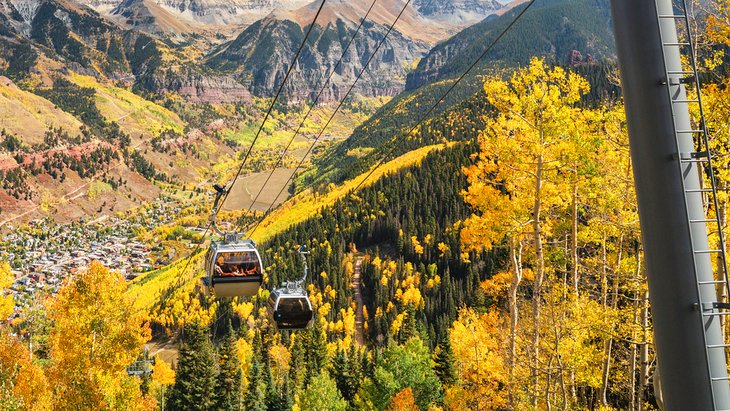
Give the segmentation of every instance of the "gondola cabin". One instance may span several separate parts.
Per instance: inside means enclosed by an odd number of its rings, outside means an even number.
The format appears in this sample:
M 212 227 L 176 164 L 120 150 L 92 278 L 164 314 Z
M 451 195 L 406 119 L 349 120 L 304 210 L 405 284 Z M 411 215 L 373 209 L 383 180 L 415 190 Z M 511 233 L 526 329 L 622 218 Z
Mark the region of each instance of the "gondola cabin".
M 307 328 L 311 324 L 313 317 L 313 309 L 306 291 L 295 283 L 289 283 L 284 287 L 276 289 L 271 292 L 268 304 L 270 313 L 279 330 L 298 330 Z
M 263 281 L 263 272 L 261 259 L 255 244 L 252 240 L 242 240 L 233 234 L 226 234 L 225 241 L 212 242 L 206 257 L 206 268 L 209 284 L 214 294 L 218 297 L 252 297 L 256 295 Z

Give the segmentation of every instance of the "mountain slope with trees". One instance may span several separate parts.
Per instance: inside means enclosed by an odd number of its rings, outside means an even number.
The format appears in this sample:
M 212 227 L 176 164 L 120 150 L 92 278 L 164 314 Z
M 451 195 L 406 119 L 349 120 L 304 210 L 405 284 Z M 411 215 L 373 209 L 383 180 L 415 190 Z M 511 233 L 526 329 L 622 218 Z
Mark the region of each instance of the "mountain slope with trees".
M 479 68 L 494 67 L 496 63 L 506 66 L 523 65 L 529 62 L 530 56 L 544 56 L 554 63 L 564 65 L 578 64 L 592 60 L 599 61 L 615 58 L 615 47 L 613 39 L 609 2 L 604 0 L 581 0 L 575 1 L 549 0 L 536 3 L 517 24 L 485 57 Z M 454 77 L 464 71 L 481 53 L 486 44 L 490 43 L 515 17 L 526 5 L 522 5 L 494 19 L 488 19 L 468 28 L 433 48 L 418 64 L 415 70 L 408 75 L 407 89 L 412 90 L 422 85 Z
M 448 96 L 434 111 L 431 127 L 437 129 L 448 129 L 451 117 L 458 117 L 460 111 L 471 111 L 470 106 L 484 106 L 486 101 L 480 77 L 497 73 L 507 76 L 512 72 L 509 67 L 523 65 L 530 61 L 528 56 L 545 56 L 554 64 L 564 64 L 583 74 L 591 82 L 591 93 L 585 97 L 596 104 L 605 98 L 616 98 L 620 90 L 610 79 L 615 76 L 615 64 L 610 59 L 613 55 L 613 37 L 610 31 L 607 2 L 551 0 L 547 2 L 538 2 L 477 66 Z M 350 178 L 369 166 L 378 162 L 388 150 L 392 150 L 392 156 L 397 156 L 424 144 L 433 144 L 433 140 L 423 136 L 418 131 L 407 139 L 404 134 L 414 126 L 418 120 L 452 85 L 455 80 L 476 58 L 506 26 L 524 6 L 519 6 L 499 18 L 486 20 L 463 31 L 437 46 L 421 61 L 415 71 L 409 74 L 409 78 L 422 77 L 422 81 L 412 83 L 415 89 L 404 92 L 392 100 L 354 131 L 348 140 L 328 150 L 315 160 L 316 167 L 301 178 L 299 182 L 305 186 L 317 186 Z M 595 55 L 594 61 L 570 61 L 568 53 L 575 47 L 583 53 L 589 52 Z M 476 124 L 460 132 L 448 131 L 457 138 L 473 139 L 480 126 Z M 427 74 L 429 64 L 434 65 L 434 75 Z M 560 44 L 561 55 L 556 54 L 555 44 Z M 469 114 L 464 117 L 479 118 Z M 540 26 L 540 30 L 528 29 Z

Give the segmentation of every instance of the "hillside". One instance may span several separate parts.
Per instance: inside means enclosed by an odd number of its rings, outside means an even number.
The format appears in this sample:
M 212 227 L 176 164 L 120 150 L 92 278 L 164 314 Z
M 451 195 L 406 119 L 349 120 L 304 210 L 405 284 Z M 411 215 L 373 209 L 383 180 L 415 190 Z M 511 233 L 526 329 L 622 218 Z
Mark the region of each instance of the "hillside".
M 0 83 L 0 102 L 15 114 L 1 119 L 0 152 L 0 167 L 3 177 L 0 202 L 3 213 L 0 226 L 16 220 L 20 222 L 52 214 L 57 222 L 66 222 L 85 216 L 102 216 L 136 207 L 154 199 L 162 191 L 154 184 L 162 182 L 182 184 L 195 183 L 209 175 L 207 168 L 210 164 L 230 156 L 232 150 L 221 141 L 198 131 L 185 132 L 186 124 L 177 114 L 112 83 L 72 72 L 62 78 L 59 71 L 48 77 L 51 87 L 37 87 L 30 92 L 18 87 L 6 78 Z
M 67 70 L 125 84 L 132 84 L 137 91 L 154 94 L 174 92 L 193 102 L 233 102 L 250 101 L 250 94 L 242 86 L 229 77 L 210 73 L 182 53 L 170 48 L 146 34 L 133 30 L 125 30 L 96 12 L 70 0 L 40 0 L 19 4 L 19 10 L 8 1 L 0 9 L 0 66 L 3 74 L 15 81 L 34 86 L 40 81 L 49 84 L 47 76 L 52 76 L 54 71 Z
M 37 144 L 42 142 L 46 131 L 50 128 L 61 128 L 73 134 L 79 134 L 82 123 L 76 118 L 60 109 L 49 101 L 37 95 L 21 89 L 7 77 L 0 77 L 0 111 L 13 114 L 0 116 L 0 128 L 13 135 L 21 135 L 27 144 Z
M 190 56 L 140 32 L 123 29 L 94 11 L 72 1 L 41 0 L 22 2 L 5 1 L 0 4 L 0 76 L 0 104 L 6 114 L 0 121 L 0 164 L 4 176 L 0 188 L 1 226 L 52 214 L 61 223 L 84 215 L 101 216 L 136 207 L 155 198 L 161 191 L 155 184 L 163 182 L 179 184 L 196 183 L 213 175 L 208 169 L 211 164 L 232 157 L 231 145 L 208 133 L 207 125 L 230 111 L 213 108 L 209 104 L 240 104 L 239 111 L 252 102 L 251 93 L 233 79 L 201 68 Z M 101 190 L 103 195 L 90 194 Z
M 402 155 L 381 166 L 365 181 L 365 176 L 372 170 L 367 170 L 360 175 L 344 182 L 340 185 L 333 187 L 325 193 L 319 193 L 315 195 L 309 190 L 300 193 L 290 199 L 263 219 L 251 237 L 258 242 L 265 242 L 289 228 L 327 212 L 326 208 L 348 196 L 355 195 L 352 191 L 356 186 L 361 185 L 361 190 L 374 184 L 379 180 L 397 172 L 402 169 L 419 165 L 424 158 L 434 151 L 444 149 L 446 145 L 434 145 L 424 147 Z
M 308 191 L 300 193 L 287 201 L 262 220 L 252 237 L 258 243 L 265 244 L 280 235 L 293 228 L 306 222 L 319 219 L 323 214 L 327 214 L 333 206 L 353 195 L 352 191 L 356 185 L 363 181 L 365 173 L 364 173 L 322 195 L 315 195 Z M 133 281 L 128 292 L 136 302 L 136 306 L 139 310 L 150 311 L 158 301 L 158 297 L 164 295 L 165 290 L 172 288 L 176 282 L 181 280 L 182 270 L 188 261 L 179 261 L 163 269 L 143 274 Z M 447 148 L 443 145 L 426 147 L 404 155 L 380 167 L 362 186 L 362 191 L 383 179 L 390 180 L 394 174 L 398 174 L 401 170 L 419 167 L 422 161 L 433 153 Z M 194 258 L 184 279 L 184 292 L 190 292 L 199 279 L 201 262 L 200 258 Z M 355 197 L 360 195 L 354 192 Z
M 363 164 L 369 165 L 379 161 L 387 150 L 394 150 L 393 155 L 398 155 L 421 146 L 435 143 L 444 138 L 470 140 L 476 138 L 475 130 L 480 130 L 479 121 L 461 131 L 451 130 L 452 118 L 463 117 L 477 119 L 488 112 L 482 87 L 482 76 L 489 73 L 509 72 L 509 67 L 527 63 L 528 56 L 543 56 L 553 63 L 565 66 L 582 74 L 590 81 L 592 90 L 588 98 L 595 102 L 605 98 L 615 98 L 619 93 L 618 88 L 607 79 L 612 71 L 613 46 L 607 2 L 552 0 L 544 2 L 538 2 L 480 63 L 448 96 L 435 110 L 435 116 L 413 137 L 403 140 L 403 136 L 452 84 L 515 16 L 523 5 L 499 17 L 484 20 L 434 47 L 430 53 L 420 61 L 416 70 L 408 75 L 410 88 L 392 100 L 355 131 L 349 139 L 315 159 L 316 168 L 306 174 L 299 182 L 306 186 L 323 184 L 348 178 L 359 173 Z M 574 48 L 596 54 L 592 61 L 577 61 L 569 58 L 568 51 Z M 427 69 L 431 63 L 435 69 Z
M 592 0 L 567 1 L 563 0 L 548 0 L 536 3 L 517 25 L 485 56 L 480 66 L 481 70 L 498 65 L 508 66 L 523 65 L 529 61 L 530 56 L 543 56 L 555 63 L 564 65 L 609 59 L 615 57 L 609 2 L 605 0 L 596 1 Z M 524 6 L 519 6 L 497 18 L 487 20 L 468 28 L 433 48 L 419 63 L 415 71 L 408 76 L 407 87 L 410 91 L 425 84 L 457 76 L 467 68 L 482 52 L 484 45 L 489 44 L 515 17 Z M 582 60 L 575 61 L 574 50 L 579 53 Z

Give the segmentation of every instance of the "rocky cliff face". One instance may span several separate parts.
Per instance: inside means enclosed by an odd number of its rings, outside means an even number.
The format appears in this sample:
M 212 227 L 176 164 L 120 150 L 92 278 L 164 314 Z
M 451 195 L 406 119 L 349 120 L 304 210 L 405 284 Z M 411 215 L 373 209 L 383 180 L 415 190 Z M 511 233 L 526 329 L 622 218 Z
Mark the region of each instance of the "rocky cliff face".
M 249 88 L 254 95 L 273 95 L 284 77 L 288 67 L 306 33 L 298 22 L 270 17 L 252 25 L 233 41 L 214 51 L 206 62 L 209 67 L 235 73 Z M 339 18 L 323 26 L 316 26 L 291 75 L 285 87 L 285 98 L 291 101 L 298 101 L 314 97 L 325 82 L 327 76 L 334 68 L 352 34 L 357 28 L 356 23 Z M 354 90 L 355 94 L 366 96 L 395 95 L 404 89 L 406 69 L 425 53 L 427 46 L 424 42 L 415 41 L 394 30 L 378 51 Z M 387 31 L 387 26 L 369 22 L 356 38 L 326 89 L 319 102 L 333 101 L 342 98 Z
M 213 25 L 238 24 L 244 24 L 273 10 L 273 0 L 227 0 L 223 1 L 219 0 L 156 0 L 157 4 L 170 12 L 188 20 Z
M 152 83 L 152 88 L 160 92 L 173 92 L 180 95 L 187 101 L 194 103 L 227 103 L 250 102 L 252 98 L 250 92 L 242 85 L 230 77 L 220 76 L 203 75 L 193 72 L 180 72 L 164 76 L 156 76 L 151 79 Z
M 79 0 L 79 3 L 88 6 L 93 9 L 103 14 L 107 13 L 119 5 L 120 1 L 118 0 Z

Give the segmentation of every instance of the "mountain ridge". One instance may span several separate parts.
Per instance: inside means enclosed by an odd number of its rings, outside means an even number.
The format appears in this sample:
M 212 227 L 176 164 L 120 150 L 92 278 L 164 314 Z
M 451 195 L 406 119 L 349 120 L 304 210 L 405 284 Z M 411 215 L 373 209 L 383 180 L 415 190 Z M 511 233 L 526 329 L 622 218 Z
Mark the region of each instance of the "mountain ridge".
M 561 64 L 569 63 L 574 50 L 586 55 L 590 54 L 594 60 L 615 57 L 610 11 L 607 0 L 577 0 L 569 2 L 562 0 L 546 0 L 533 6 L 512 29 L 495 46 L 478 65 L 477 71 L 496 62 L 512 64 L 526 64 L 532 56 L 547 57 L 549 61 Z M 483 48 L 497 37 L 526 5 L 520 5 L 500 16 L 485 20 L 436 45 L 418 64 L 415 70 L 409 74 L 406 84 L 406 90 L 414 90 L 420 86 L 454 76 L 463 71 L 482 53 Z
M 295 8 L 305 4 L 310 0 L 149 0 L 156 6 L 155 11 L 166 13 L 188 24 L 200 24 L 216 26 L 235 25 L 247 25 L 263 17 L 277 8 Z M 126 0 L 77 0 L 105 15 L 123 15 L 126 8 L 124 4 L 131 4 Z
M 305 35 L 303 28 L 298 22 L 272 15 L 251 25 L 232 41 L 213 50 L 206 59 L 205 65 L 216 70 L 234 74 L 245 84 L 254 95 L 270 96 L 274 94 Z M 338 17 L 336 21 L 325 26 L 316 25 L 285 86 L 284 93 L 286 99 L 291 102 L 303 101 L 314 96 L 316 91 L 322 87 L 327 74 L 332 70 L 349 40 L 357 28 L 357 22 L 345 21 Z M 405 84 L 405 74 L 410 66 L 428 50 L 427 43 L 408 38 L 395 28 L 380 48 L 355 88 L 355 93 L 364 96 L 391 96 L 400 92 Z M 357 36 L 323 95 L 322 102 L 335 101 L 342 98 L 388 31 L 388 26 L 367 22 Z

